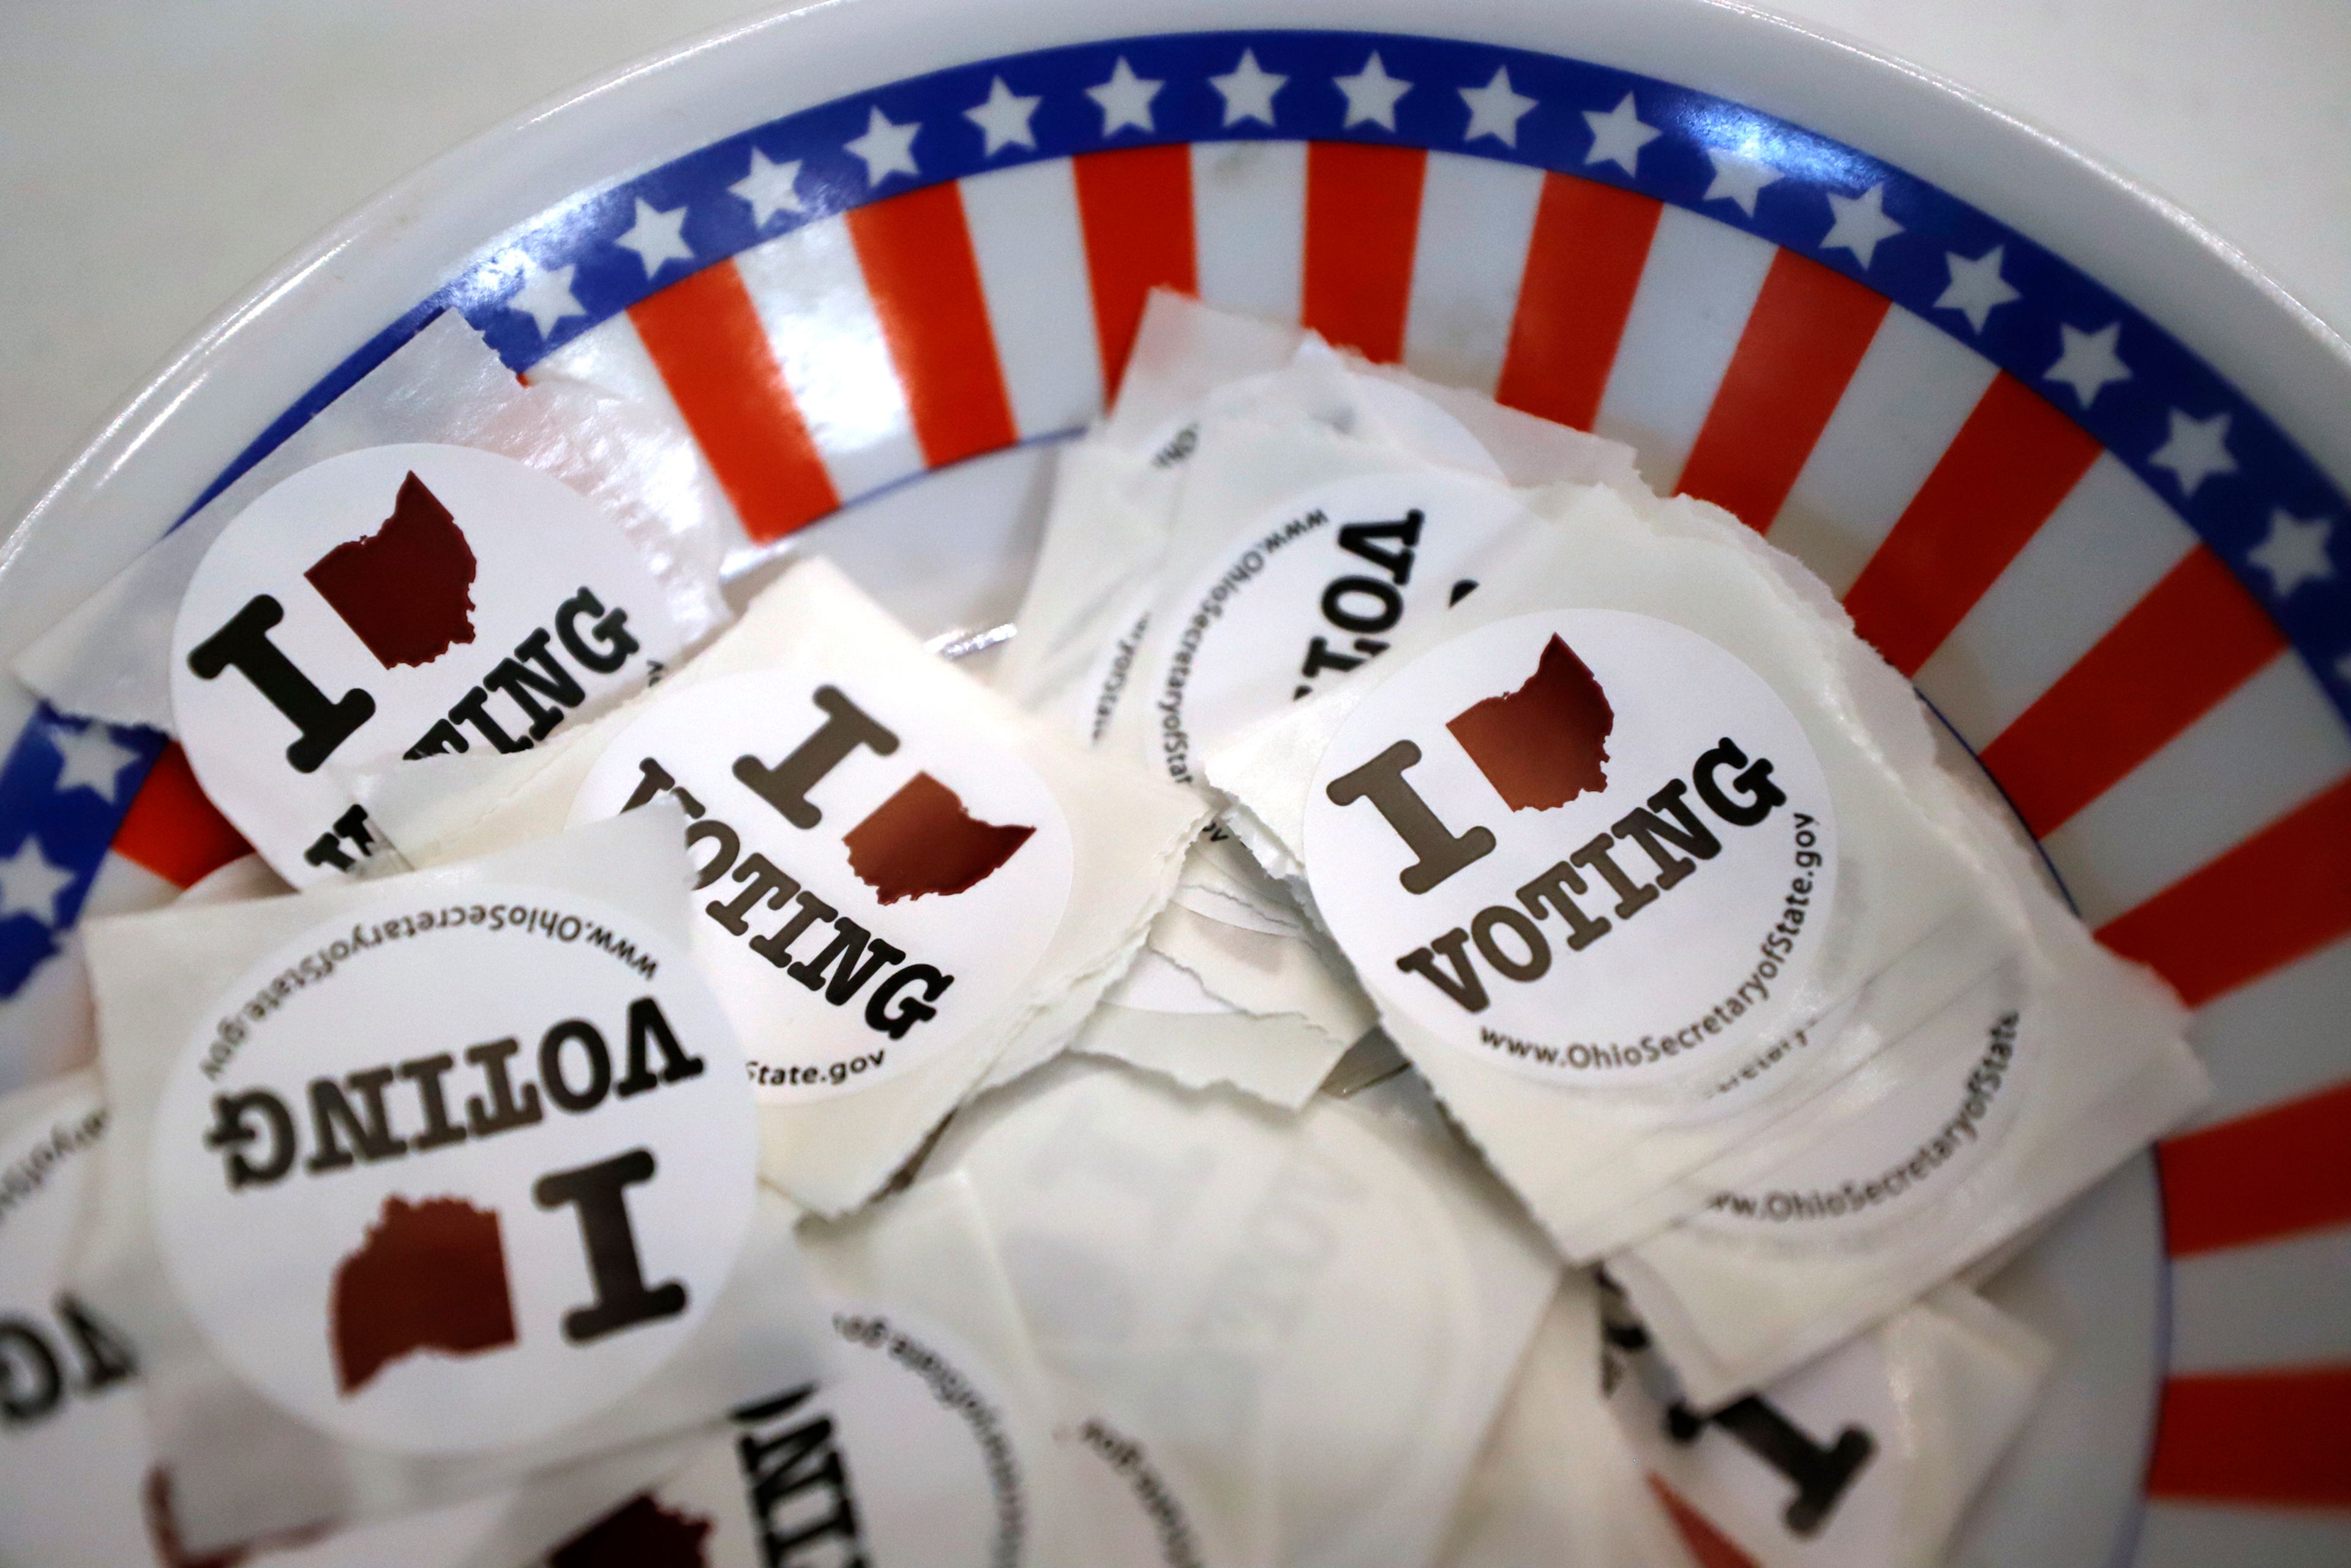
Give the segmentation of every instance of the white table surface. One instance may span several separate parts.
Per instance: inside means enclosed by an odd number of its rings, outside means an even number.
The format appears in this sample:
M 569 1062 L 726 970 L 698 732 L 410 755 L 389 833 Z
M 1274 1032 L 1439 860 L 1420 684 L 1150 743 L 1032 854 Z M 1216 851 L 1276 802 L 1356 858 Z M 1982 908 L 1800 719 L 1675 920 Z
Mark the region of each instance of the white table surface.
M 0 533 L 168 350 L 289 251 L 393 178 L 543 96 L 672 40 L 762 8 L 736 0 L 0 0 Z M 2324 318 L 2351 329 L 2351 4 L 2330 0 L 1776 0 L 1768 7 L 1952 78 L 2154 187 L 2206 222 Z

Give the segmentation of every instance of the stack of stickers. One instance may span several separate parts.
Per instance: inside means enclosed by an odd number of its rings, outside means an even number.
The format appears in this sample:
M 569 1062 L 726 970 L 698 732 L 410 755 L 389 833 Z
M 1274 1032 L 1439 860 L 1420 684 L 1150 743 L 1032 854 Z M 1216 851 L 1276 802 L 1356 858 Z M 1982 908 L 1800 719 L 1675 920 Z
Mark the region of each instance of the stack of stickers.
M 2206 1088 L 2168 994 L 2082 931 L 1984 789 L 1814 580 L 1718 509 L 1647 492 L 1623 448 L 1163 294 L 1153 298 L 1116 408 L 1068 451 L 1016 638 L 967 666 L 939 658 L 822 559 L 796 555 L 749 593 L 721 561 L 708 473 L 674 421 L 559 382 L 519 387 L 454 319 L 436 323 L 29 651 L 18 672 L 61 711 L 172 734 L 212 800 L 258 851 L 165 908 L 89 926 L 97 1065 L 0 1103 L 0 1562 L 883 1568 L 1523 1568 L 1534 1564 L 1930 1564 L 2027 1414 L 2053 1348 L 1971 1288 L 2051 1216 L 2196 1105 Z

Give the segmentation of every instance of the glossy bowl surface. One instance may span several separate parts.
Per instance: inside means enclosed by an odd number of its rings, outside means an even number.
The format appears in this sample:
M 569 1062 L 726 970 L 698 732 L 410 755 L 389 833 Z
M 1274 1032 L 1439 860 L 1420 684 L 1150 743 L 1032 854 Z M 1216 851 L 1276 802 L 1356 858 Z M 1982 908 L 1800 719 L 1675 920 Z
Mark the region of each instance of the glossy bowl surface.
M 1965 1562 L 2351 1561 L 2351 1472 L 2336 1427 L 2351 1378 L 2351 586 L 2344 491 L 2351 468 L 2351 351 L 2182 215 L 1952 88 L 1771 19 L 1698 0 L 1268 3 L 842 0 L 738 27 L 608 78 L 467 145 L 364 207 L 193 342 L 61 477 L 0 550 L 0 653 L 13 653 L 441 310 L 459 309 L 519 371 L 575 376 L 673 407 L 699 437 L 737 512 L 742 566 L 790 539 L 831 553 L 926 634 L 994 627 L 1011 612 L 1034 541 L 1050 450 L 1099 411 L 1153 285 L 1310 325 L 1365 352 L 1632 442 L 1652 483 L 1715 498 L 1808 562 L 1987 765 L 2095 929 L 2185 994 L 2220 1093 L 2201 1122 L 2102 1187 L 1994 1288 L 2066 1347 L 2050 1393 L 1970 1526 Z M 86 1052 L 89 1022 L 67 932 L 81 914 L 157 903 L 236 849 L 160 736 L 87 730 L 0 683 L 0 1086 Z

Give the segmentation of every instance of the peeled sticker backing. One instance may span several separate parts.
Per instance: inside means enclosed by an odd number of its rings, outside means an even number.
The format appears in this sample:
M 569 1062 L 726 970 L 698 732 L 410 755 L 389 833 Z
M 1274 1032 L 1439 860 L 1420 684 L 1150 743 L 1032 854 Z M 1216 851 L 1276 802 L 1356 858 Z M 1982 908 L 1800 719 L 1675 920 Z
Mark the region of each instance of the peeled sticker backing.
M 1139 1444 L 1191 1502 L 1195 1534 L 1229 1554 L 1207 1560 L 1425 1563 L 1550 1289 L 1556 1265 L 1500 1196 L 1411 1108 L 1374 1091 L 1347 1104 L 1320 1098 L 1294 1120 L 1222 1095 L 1192 1095 L 1119 1067 L 1061 1063 L 952 1126 L 932 1161 L 974 1180 L 1047 1363 L 1090 1391 L 1106 1425 Z
M 2022 1427 L 2053 1351 L 2034 1332 L 1958 1286 L 1946 1286 L 1879 1327 L 1736 1403 L 1705 1415 L 1689 1406 L 1636 1325 L 1611 1322 L 1611 1405 L 1686 1535 L 1728 1541 L 1763 1568 L 1926 1568 L 1937 1562 L 1963 1511 Z

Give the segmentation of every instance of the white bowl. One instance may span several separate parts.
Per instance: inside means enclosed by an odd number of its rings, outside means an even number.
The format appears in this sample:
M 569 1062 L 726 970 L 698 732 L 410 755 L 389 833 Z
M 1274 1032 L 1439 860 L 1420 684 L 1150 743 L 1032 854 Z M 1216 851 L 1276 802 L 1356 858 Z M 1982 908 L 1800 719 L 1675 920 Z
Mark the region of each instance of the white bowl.
M 2200 1127 L 2104 1186 L 1994 1287 L 2065 1345 L 2050 1393 L 1970 1526 L 1966 1562 L 2158 1563 L 2351 1558 L 2351 1451 L 2327 1420 L 2351 1389 L 2351 570 L 2343 560 L 2351 350 L 2177 212 L 1951 88 L 1770 19 L 1692 0 L 1499 0 L 1446 9 L 1393 0 L 1129 0 L 1114 11 L 1024 1 L 855 0 L 749 24 L 617 75 L 475 141 L 364 207 L 197 339 L 57 481 L 0 553 L 0 653 L 12 653 L 443 308 L 459 308 L 519 370 L 540 364 L 675 404 L 699 433 L 747 527 L 739 559 L 849 502 L 807 534 L 927 632 L 990 626 L 1010 612 L 1033 539 L 1044 452 L 1096 412 L 1145 286 L 1169 281 L 1633 441 L 1653 482 L 1717 497 L 1815 567 L 2001 781 L 2092 925 L 2187 994 L 2220 1094 Z M 182 768 L 159 768 L 143 790 L 60 788 L 56 722 L 1 685 L 0 842 L 73 874 L 47 909 L 0 901 L 0 1082 L 83 1050 L 87 1022 L 60 933 L 80 909 L 151 901 L 226 851 Z M 120 735 L 145 763 L 161 741 Z

